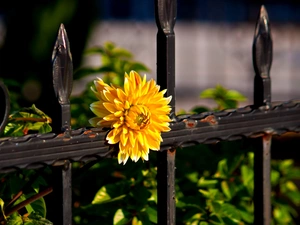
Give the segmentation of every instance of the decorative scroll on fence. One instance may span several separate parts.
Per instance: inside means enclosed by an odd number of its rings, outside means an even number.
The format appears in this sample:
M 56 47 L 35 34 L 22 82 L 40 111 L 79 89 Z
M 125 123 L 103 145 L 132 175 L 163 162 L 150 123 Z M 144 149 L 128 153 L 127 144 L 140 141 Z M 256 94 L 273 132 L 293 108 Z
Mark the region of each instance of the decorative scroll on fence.
M 168 95 L 172 95 L 173 99 L 171 103 L 173 116 L 172 115 L 171 131 L 162 135 L 163 140 L 159 157 L 158 176 L 158 218 L 159 224 L 175 224 L 175 154 L 177 148 L 189 145 L 214 143 L 225 140 L 234 140 L 242 138 L 253 138 L 262 137 L 262 147 L 255 152 L 256 157 L 255 175 L 255 224 L 270 224 L 271 217 L 270 210 L 270 148 L 272 135 L 280 135 L 288 131 L 300 132 L 300 101 L 288 101 L 275 104 L 271 102 L 271 89 L 270 70 L 272 59 L 272 42 L 268 16 L 266 10 L 262 5 L 255 30 L 253 46 L 253 62 L 255 74 L 254 85 L 254 104 L 249 106 L 237 109 L 230 109 L 218 112 L 210 112 L 193 115 L 183 115 L 175 116 L 175 36 L 174 29 L 176 18 L 176 0 L 155 0 L 156 20 L 158 29 L 157 38 L 157 80 L 163 89 L 168 88 Z M 71 130 L 70 121 L 70 103 L 69 99 L 72 87 L 72 58 L 68 38 L 63 25 L 60 26 L 53 54 L 53 75 L 54 89 L 62 109 L 62 133 L 31 134 L 16 138 L 12 137 L 0 138 L 0 168 L 1 172 L 11 171 L 15 168 L 36 168 L 46 165 L 59 166 L 64 165 L 61 170 L 62 182 L 62 195 L 60 201 L 63 206 L 60 218 L 61 224 L 72 224 L 71 199 L 71 171 L 70 162 L 75 161 L 81 161 L 85 162 L 101 158 L 112 157 L 111 152 L 105 142 L 106 131 L 96 128 L 89 129 L 85 128 Z M 9 104 L 8 91 L 0 81 L 0 94 L 1 106 L 0 117 L 1 121 L 0 132 L 2 132 L 7 122 L 9 110 Z

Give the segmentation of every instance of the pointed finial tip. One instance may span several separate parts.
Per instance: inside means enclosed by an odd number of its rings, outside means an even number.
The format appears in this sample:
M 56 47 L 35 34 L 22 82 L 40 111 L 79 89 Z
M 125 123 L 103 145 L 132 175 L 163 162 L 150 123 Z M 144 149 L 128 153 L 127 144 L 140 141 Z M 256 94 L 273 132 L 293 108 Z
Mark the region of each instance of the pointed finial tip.
M 63 23 L 60 24 L 60 29 L 65 29 L 65 28 Z
M 261 17 L 265 16 L 268 17 L 268 14 L 265 6 L 263 4 L 260 9 L 260 15 Z

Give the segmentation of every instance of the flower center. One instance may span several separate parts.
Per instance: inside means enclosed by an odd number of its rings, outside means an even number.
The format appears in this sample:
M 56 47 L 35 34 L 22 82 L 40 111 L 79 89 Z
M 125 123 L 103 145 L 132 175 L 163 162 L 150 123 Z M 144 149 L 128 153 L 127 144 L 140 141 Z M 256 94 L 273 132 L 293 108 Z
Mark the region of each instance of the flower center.
M 125 113 L 125 121 L 126 125 L 132 129 L 139 130 L 144 128 L 148 126 L 150 122 L 150 116 L 151 114 L 148 108 L 142 105 L 133 105 L 135 106 L 131 106 Z

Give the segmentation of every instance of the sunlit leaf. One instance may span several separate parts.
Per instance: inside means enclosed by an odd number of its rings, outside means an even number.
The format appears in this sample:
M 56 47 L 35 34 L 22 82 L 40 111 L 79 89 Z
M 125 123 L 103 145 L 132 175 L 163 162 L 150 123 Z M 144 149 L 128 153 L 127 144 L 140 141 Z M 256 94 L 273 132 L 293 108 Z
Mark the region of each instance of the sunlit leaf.
M 124 225 L 128 223 L 129 219 L 125 218 L 125 216 L 122 209 L 118 209 L 115 214 L 113 220 L 113 224 L 116 225 Z
M 287 224 L 291 223 L 292 219 L 292 218 L 287 208 L 281 206 L 280 208 L 278 207 L 274 208 L 273 213 L 275 220 L 280 224 Z
M 197 186 L 201 188 L 212 188 L 216 186 L 217 183 L 218 185 L 219 181 L 216 179 L 211 179 L 203 177 L 199 177 L 201 178 L 198 181 L 198 182 Z
M 6 225 L 23 225 L 23 220 L 21 216 L 17 213 L 15 213 L 10 216 L 9 217 L 7 221 L 6 220 Z
M 12 113 L 9 117 L 9 121 L 4 131 L 4 136 L 22 136 L 27 134 L 32 131 L 38 133 L 47 133 L 52 131 L 52 126 L 51 128 L 50 123 L 52 123 L 52 119 L 45 114 L 45 113 L 40 110 L 33 104 L 31 107 L 23 108 L 17 111 Z
M 24 225 L 53 225 L 53 223 L 42 216 L 36 213 L 32 213 L 27 217 L 23 217 L 24 223 Z
M 106 188 L 104 185 L 96 194 L 92 202 L 92 204 L 97 204 L 102 203 L 111 199 L 111 198 L 107 192 Z
M 228 90 L 226 94 L 226 98 L 229 99 L 237 101 L 245 101 L 247 98 L 239 92 L 235 90 Z
M 271 183 L 273 186 L 278 184 L 280 180 L 280 172 L 275 170 L 271 170 Z
M 0 206 L 2 214 L 2 215 L 6 221 L 6 217 L 4 211 L 4 202 L 0 197 Z
M 143 224 L 142 221 L 138 220 L 138 219 L 135 215 L 135 218 L 134 216 L 131 224 L 134 225 L 142 225 Z
M 112 198 L 110 196 L 107 192 L 106 186 L 104 186 L 100 189 L 99 189 L 94 198 L 92 202 L 92 204 L 101 204 L 117 201 L 121 200 L 126 197 L 126 194 L 122 195 Z
M 215 89 L 211 88 L 207 88 L 209 89 L 205 89 L 205 90 L 201 92 L 200 97 L 201 98 L 214 98 L 215 96 Z
M 224 194 L 227 198 L 229 201 L 232 197 L 232 196 L 230 188 L 228 182 L 225 180 L 224 179 L 221 183 L 221 187 Z
M 227 160 L 226 158 L 221 160 L 220 160 L 218 164 L 218 170 L 215 175 L 215 177 L 222 178 L 226 179 L 230 175 L 228 169 Z

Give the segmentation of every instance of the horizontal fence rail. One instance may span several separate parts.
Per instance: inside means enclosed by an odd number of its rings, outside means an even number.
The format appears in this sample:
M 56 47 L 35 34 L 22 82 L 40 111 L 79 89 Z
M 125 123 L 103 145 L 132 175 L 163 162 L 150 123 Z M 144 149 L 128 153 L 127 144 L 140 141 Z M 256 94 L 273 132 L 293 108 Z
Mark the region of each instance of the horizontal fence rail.
M 271 157 L 270 150 L 272 135 L 280 135 L 287 132 L 300 132 L 300 100 L 292 100 L 281 102 L 271 102 L 271 86 L 270 71 L 272 60 L 272 40 L 268 15 L 264 6 L 261 7 L 255 29 L 253 45 L 253 65 L 255 74 L 254 81 L 254 101 L 252 105 L 236 109 L 228 109 L 217 112 L 208 112 L 190 115 L 175 115 L 175 36 L 174 29 L 176 18 L 177 8 L 175 0 L 155 0 L 156 23 L 158 28 L 157 37 L 157 80 L 163 89 L 167 89 L 167 94 L 172 96 L 171 106 L 172 112 L 171 132 L 161 134 L 163 139 L 158 159 L 158 224 L 175 224 L 175 173 L 176 149 L 187 146 L 199 144 L 210 144 L 222 141 L 231 141 L 243 138 L 261 138 L 261 146 L 255 153 L 255 190 L 254 194 L 255 210 L 255 224 L 270 224 L 271 218 L 270 187 L 270 161 Z M 54 90 L 61 108 L 61 133 L 31 134 L 20 137 L 6 137 L 0 138 L 0 172 L 3 173 L 22 168 L 30 168 L 34 169 L 48 165 L 54 166 L 58 168 L 56 175 L 60 177 L 61 189 L 58 195 L 62 206 L 58 224 L 72 224 L 71 195 L 72 191 L 71 172 L 71 163 L 77 161 L 86 162 L 115 156 L 117 149 L 111 149 L 105 140 L 107 132 L 99 128 L 89 128 L 71 129 L 70 97 L 72 86 L 73 72 L 72 57 L 67 34 L 62 24 L 59 30 L 52 57 L 53 65 L 53 82 Z M 2 132 L 8 120 L 9 106 L 8 92 L 4 84 L 0 82 L 0 101 L 4 102 L 0 112 L 1 119 L 0 132 Z M 60 189 L 54 186 L 53 190 Z
M 214 143 L 224 140 L 236 140 L 244 137 L 249 138 L 259 137 L 266 133 L 276 134 L 280 135 L 288 131 L 300 132 L 300 101 L 291 101 L 281 103 L 275 106 L 271 110 L 257 109 L 252 109 L 250 106 L 232 110 L 227 110 L 219 112 L 204 113 L 196 115 L 188 115 L 176 117 L 177 121 L 170 124 L 172 131 L 162 134 L 163 141 L 160 147 L 162 151 L 173 148 L 202 143 Z M 107 132 L 97 128 L 80 128 L 82 129 L 72 130 L 72 136 L 67 138 L 62 134 L 49 133 L 40 135 L 36 134 L 32 134 L 21 137 L 5 137 L 0 139 L 0 168 L 18 167 L 22 168 L 27 167 L 35 167 L 38 163 L 51 165 L 62 160 L 69 159 L 73 161 L 86 161 L 100 157 L 111 157 L 114 153 L 109 148 L 105 141 L 105 136 Z

